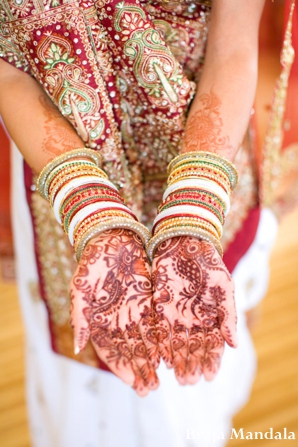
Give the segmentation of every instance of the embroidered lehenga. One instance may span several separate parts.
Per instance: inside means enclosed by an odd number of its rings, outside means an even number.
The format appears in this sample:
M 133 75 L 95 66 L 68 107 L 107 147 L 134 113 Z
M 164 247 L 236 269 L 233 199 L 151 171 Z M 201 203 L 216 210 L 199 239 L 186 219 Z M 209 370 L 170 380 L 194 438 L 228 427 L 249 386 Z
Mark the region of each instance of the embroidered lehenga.
M 210 440 L 204 440 L 204 446 L 225 444 L 232 416 L 247 398 L 255 367 L 253 349 L 244 314 L 263 294 L 267 276 L 267 249 L 262 256 L 260 247 L 271 246 L 276 228 L 276 220 L 270 212 L 260 213 L 256 163 L 249 130 L 236 159 L 240 180 L 234 194 L 231 211 L 227 219 L 224 238 L 225 260 L 235 279 L 238 314 L 239 348 L 235 351 L 227 348 L 218 377 L 211 383 L 201 382 L 194 387 L 183 388 L 176 383 L 173 373 L 162 366 L 159 371 L 162 386 L 143 400 L 109 372 L 96 356 L 91 345 L 76 357 L 73 353 L 73 336 L 69 324 L 68 284 L 75 266 L 71 247 L 46 202 L 35 192 L 33 175 L 18 153 L 14 152 L 14 222 L 22 222 L 22 226 L 14 224 L 21 299 L 27 332 L 28 388 L 30 423 L 34 445 L 39 447 L 128 446 L 132 447 L 202 445 L 202 436 L 210 434 Z M 17 67 L 33 75 L 90 148 L 101 151 L 109 177 L 119 187 L 126 202 L 149 227 L 165 186 L 167 164 L 179 152 L 186 115 L 203 67 L 211 7 L 211 1 L 184 2 L 84 0 L 76 2 L 64 0 L 0 0 L 0 55 Z M 250 296 L 243 293 L 252 277 L 256 280 Z M 248 272 L 246 262 L 256 267 Z M 270 222 L 272 233 L 266 231 Z

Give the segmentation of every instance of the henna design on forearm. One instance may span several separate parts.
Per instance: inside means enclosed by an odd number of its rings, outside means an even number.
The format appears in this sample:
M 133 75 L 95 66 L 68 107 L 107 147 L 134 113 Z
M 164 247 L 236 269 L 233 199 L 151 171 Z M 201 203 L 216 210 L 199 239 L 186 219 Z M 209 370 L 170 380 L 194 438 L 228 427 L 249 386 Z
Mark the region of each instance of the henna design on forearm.
M 75 275 L 72 282 L 73 287 L 72 294 L 80 293 L 82 301 L 86 303 L 82 310 L 88 322 L 92 342 L 99 355 L 110 367 L 118 375 L 128 367 L 132 370 L 135 378 L 134 386 L 140 394 L 146 387 L 156 388 L 158 382 L 154 367 L 157 367 L 159 358 L 157 337 L 154 316 L 151 308 L 152 288 L 148 261 L 140 239 L 136 234 L 128 230 L 118 229 L 105 232 L 93 239 L 86 247 Z M 84 335 L 83 340 L 87 339 Z
M 184 142 L 184 151 L 205 151 L 216 152 L 228 156 L 233 156 L 235 152 L 235 148 L 230 143 L 229 136 L 222 136 L 223 121 L 220 115 L 220 110 L 221 102 L 218 96 L 211 90 L 211 92 L 200 95 L 198 99 L 200 103 L 199 109 L 191 115 L 186 124 Z
M 69 122 L 65 119 L 58 109 L 47 96 L 41 94 L 39 101 L 43 109 L 43 114 L 45 119 L 44 124 L 44 130 L 45 136 L 42 143 L 41 150 L 53 156 L 59 155 L 62 153 L 84 145 Z
M 182 384 L 185 376 L 199 376 L 203 371 L 207 378 L 212 378 L 218 370 L 225 340 L 232 344 L 232 334 L 227 323 L 234 311 L 234 307 L 227 303 L 233 302 L 233 285 L 231 277 L 214 247 L 210 244 L 191 237 L 180 237 L 165 241 L 158 247 L 153 264 L 153 270 L 152 277 L 154 293 L 154 309 L 157 316 L 156 321 L 157 333 L 163 334 L 163 338 L 158 337 L 161 355 L 168 366 L 174 366 L 176 376 Z

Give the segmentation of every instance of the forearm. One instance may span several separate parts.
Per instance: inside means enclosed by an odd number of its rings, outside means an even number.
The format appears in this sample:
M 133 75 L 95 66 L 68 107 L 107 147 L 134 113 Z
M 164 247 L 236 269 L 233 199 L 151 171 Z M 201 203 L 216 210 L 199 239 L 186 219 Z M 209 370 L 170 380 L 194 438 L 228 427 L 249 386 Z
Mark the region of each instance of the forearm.
M 187 123 L 183 151 L 199 150 L 215 152 L 228 158 L 233 160 L 237 151 L 242 143 L 245 132 L 247 129 L 255 94 L 257 74 L 256 68 L 246 63 L 239 65 L 237 59 L 232 59 L 223 67 L 218 67 L 218 61 L 210 65 L 201 80 L 199 88 L 191 108 Z M 231 72 L 233 72 L 233 78 L 231 78 Z M 218 71 L 222 74 L 217 76 Z
M 11 137 L 18 147 L 27 162 L 36 173 L 39 173 L 44 166 L 52 159 L 59 154 L 78 147 L 84 147 L 84 144 L 68 121 L 64 118 L 40 86 L 33 78 L 4 62 L 0 59 L 0 113 L 7 129 Z
M 258 25 L 262 3 L 261 1 L 252 19 L 252 26 L 248 30 L 244 29 L 242 34 L 238 32 L 241 27 L 247 25 L 240 23 L 229 26 L 229 22 L 224 25 L 220 23 L 231 19 L 221 18 L 215 10 L 215 17 L 211 24 L 205 63 L 198 89 L 189 114 L 186 127 L 183 151 L 201 150 L 215 152 L 233 160 L 242 142 L 248 126 L 256 90 L 258 63 Z

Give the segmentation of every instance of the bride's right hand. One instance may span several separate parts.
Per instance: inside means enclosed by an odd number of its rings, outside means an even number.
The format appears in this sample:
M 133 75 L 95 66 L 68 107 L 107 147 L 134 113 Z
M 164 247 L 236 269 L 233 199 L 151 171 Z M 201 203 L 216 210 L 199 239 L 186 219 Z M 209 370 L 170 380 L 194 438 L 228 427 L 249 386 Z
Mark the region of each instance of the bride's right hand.
M 135 389 L 138 394 L 142 396 L 157 388 L 159 383 L 155 370 L 159 363 L 159 355 L 153 316 L 151 308 L 152 298 L 151 273 L 147 257 L 140 238 L 131 231 L 123 229 L 114 229 L 103 233 L 93 238 L 87 245 L 71 282 L 71 294 L 72 304 L 71 319 L 74 332 L 77 351 L 84 349 L 90 336 L 93 345 L 100 359 L 106 363 L 113 373 Z

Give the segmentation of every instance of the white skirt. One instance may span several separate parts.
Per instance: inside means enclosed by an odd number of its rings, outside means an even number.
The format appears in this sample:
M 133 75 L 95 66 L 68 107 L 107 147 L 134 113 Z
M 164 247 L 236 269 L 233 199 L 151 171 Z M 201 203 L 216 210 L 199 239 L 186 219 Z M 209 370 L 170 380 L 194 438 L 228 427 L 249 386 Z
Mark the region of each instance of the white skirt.
M 277 231 L 277 223 L 271 211 L 263 209 L 255 241 L 235 269 L 233 275 L 236 287 L 236 300 L 238 315 L 238 333 L 239 345 L 236 350 L 226 346 L 220 370 L 216 378 L 210 383 L 203 379 L 194 386 L 180 386 L 175 379 L 173 370 L 167 370 L 163 364 L 157 369 L 161 387 L 144 398 L 138 397 L 134 390 L 124 384 L 113 374 L 84 365 L 52 352 L 45 302 L 32 298 L 31 288 L 38 280 L 34 255 L 32 226 L 24 190 L 22 157 L 14 146 L 12 153 L 13 189 L 13 220 L 19 293 L 26 334 L 27 397 L 30 429 L 33 447 L 192 447 L 203 446 L 222 447 L 228 442 L 233 416 L 248 400 L 256 369 L 256 358 L 251 338 L 246 325 L 245 312 L 257 304 L 266 292 L 268 280 L 268 259 Z

